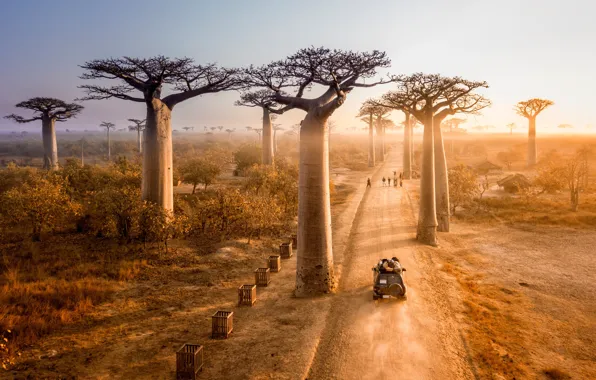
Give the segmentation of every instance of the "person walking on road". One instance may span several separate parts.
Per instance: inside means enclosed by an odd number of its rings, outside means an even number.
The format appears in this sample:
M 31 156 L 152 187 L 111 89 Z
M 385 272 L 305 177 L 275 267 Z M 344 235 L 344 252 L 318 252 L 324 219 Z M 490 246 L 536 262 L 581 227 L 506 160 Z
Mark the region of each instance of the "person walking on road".
M 383 176 L 382 181 L 383 186 L 385 186 L 386 178 L 384 177 Z
M 388 182 L 388 186 L 390 187 L 391 185 L 391 178 L 389 177 L 387 178 Z
M 365 187 L 370 188 L 371 187 L 371 183 L 370 178 L 367 178 L 367 186 Z

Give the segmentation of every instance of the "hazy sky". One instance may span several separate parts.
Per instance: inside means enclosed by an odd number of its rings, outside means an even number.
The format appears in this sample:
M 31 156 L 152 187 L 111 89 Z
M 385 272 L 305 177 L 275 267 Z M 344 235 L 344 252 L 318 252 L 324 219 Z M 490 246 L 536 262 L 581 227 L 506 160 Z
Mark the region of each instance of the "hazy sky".
M 0 116 L 15 112 L 14 104 L 37 95 L 71 100 L 81 95 L 78 65 L 90 59 L 127 55 L 145 57 L 161 54 L 172 57 L 188 56 L 200 63 L 214 62 L 231 67 L 266 63 L 284 57 L 310 45 L 353 50 L 385 50 L 392 60 L 391 74 L 425 72 L 459 76 L 474 80 L 486 80 L 491 87 L 483 92 L 494 104 L 482 116 L 470 116 L 467 126 L 493 125 L 503 132 L 507 123 L 527 124 L 511 110 L 517 101 L 533 97 L 546 97 L 557 103 L 539 117 L 539 131 L 561 131 L 555 126 L 565 123 L 575 125 L 574 131 L 596 133 L 595 99 L 596 75 L 596 1 L 494 0 L 359 1 L 351 0 L 251 1 L 57 0 L 5 0 L 0 2 Z M 258 109 L 233 106 L 239 94 L 231 92 L 191 99 L 177 106 L 173 114 L 173 127 L 196 126 L 259 127 L 261 114 Z M 102 120 L 115 122 L 119 128 L 128 126 L 127 118 L 144 118 L 143 104 L 119 100 L 85 102 L 86 109 L 76 120 L 59 124 L 59 129 L 96 129 Z M 391 84 L 370 89 L 355 89 L 333 117 L 342 127 L 364 126 L 354 117 L 362 101 L 391 89 Z M 302 120 L 304 112 L 295 110 L 282 116 L 278 121 L 287 126 Z M 24 129 L 3 118 L 0 123 L 1 130 Z M 398 123 L 404 118 L 398 111 L 390 117 Z M 40 126 L 28 125 L 30 131 Z

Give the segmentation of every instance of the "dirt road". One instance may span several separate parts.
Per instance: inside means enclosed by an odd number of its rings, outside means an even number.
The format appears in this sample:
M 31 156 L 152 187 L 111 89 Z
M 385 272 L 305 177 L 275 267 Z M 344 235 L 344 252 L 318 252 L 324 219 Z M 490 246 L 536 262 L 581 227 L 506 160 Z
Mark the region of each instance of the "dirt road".
M 439 277 L 431 256 L 436 252 L 431 248 L 418 246 L 415 240 L 415 215 L 407 191 L 399 187 L 382 186 L 381 178 L 401 169 L 400 154 L 395 153 L 390 155 L 372 180 L 373 186 L 365 195 L 355 222 L 348 248 L 341 264 L 342 272 L 338 293 L 333 300 L 323 333 L 309 372 L 308 379 L 466 379 L 474 377 L 469 365 L 459 326 L 449 298 L 453 290 L 445 280 Z M 397 256 L 407 269 L 406 278 L 408 296 L 406 301 L 373 301 L 371 291 L 373 274 L 371 269 L 380 258 Z

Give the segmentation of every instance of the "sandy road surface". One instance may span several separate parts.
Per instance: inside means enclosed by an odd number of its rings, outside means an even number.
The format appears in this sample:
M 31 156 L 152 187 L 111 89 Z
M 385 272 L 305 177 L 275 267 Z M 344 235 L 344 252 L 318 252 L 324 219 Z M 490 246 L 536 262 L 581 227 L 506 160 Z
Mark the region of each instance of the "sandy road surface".
M 449 284 L 435 274 L 437 270 L 432 258 L 436 250 L 418 246 L 415 240 L 415 216 L 406 190 L 399 187 L 382 187 L 380 179 L 391 174 L 395 170 L 401 170 L 400 153 L 392 153 L 373 179 L 373 187 L 367 191 L 357 216 L 349 245 L 342 264 L 342 274 L 338 292 L 332 303 L 324 331 L 307 379 L 465 379 L 474 377 L 470 370 L 459 327 L 449 301 Z M 407 269 L 406 282 L 408 289 L 408 298 L 404 301 L 373 301 L 371 291 L 373 274 L 371 269 L 380 258 L 397 256 Z

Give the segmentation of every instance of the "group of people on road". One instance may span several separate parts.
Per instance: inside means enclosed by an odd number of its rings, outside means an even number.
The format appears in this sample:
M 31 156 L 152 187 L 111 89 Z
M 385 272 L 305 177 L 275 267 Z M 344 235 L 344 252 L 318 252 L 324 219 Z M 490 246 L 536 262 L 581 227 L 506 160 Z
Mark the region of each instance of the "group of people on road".
M 397 187 L 398 181 L 397 173 L 395 170 L 393 173 L 393 178 L 392 178 L 388 176 L 387 178 L 385 177 L 382 178 L 382 186 L 386 186 L 386 183 L 390 188 L 392 179 L 393 179 L 394 187 Z M 403 174 L 401 171 L 399 174 L 399 186 L 403 188 Z M 367 178 L 367 187 L 371 187 L 371 182 L 370 178 Z

